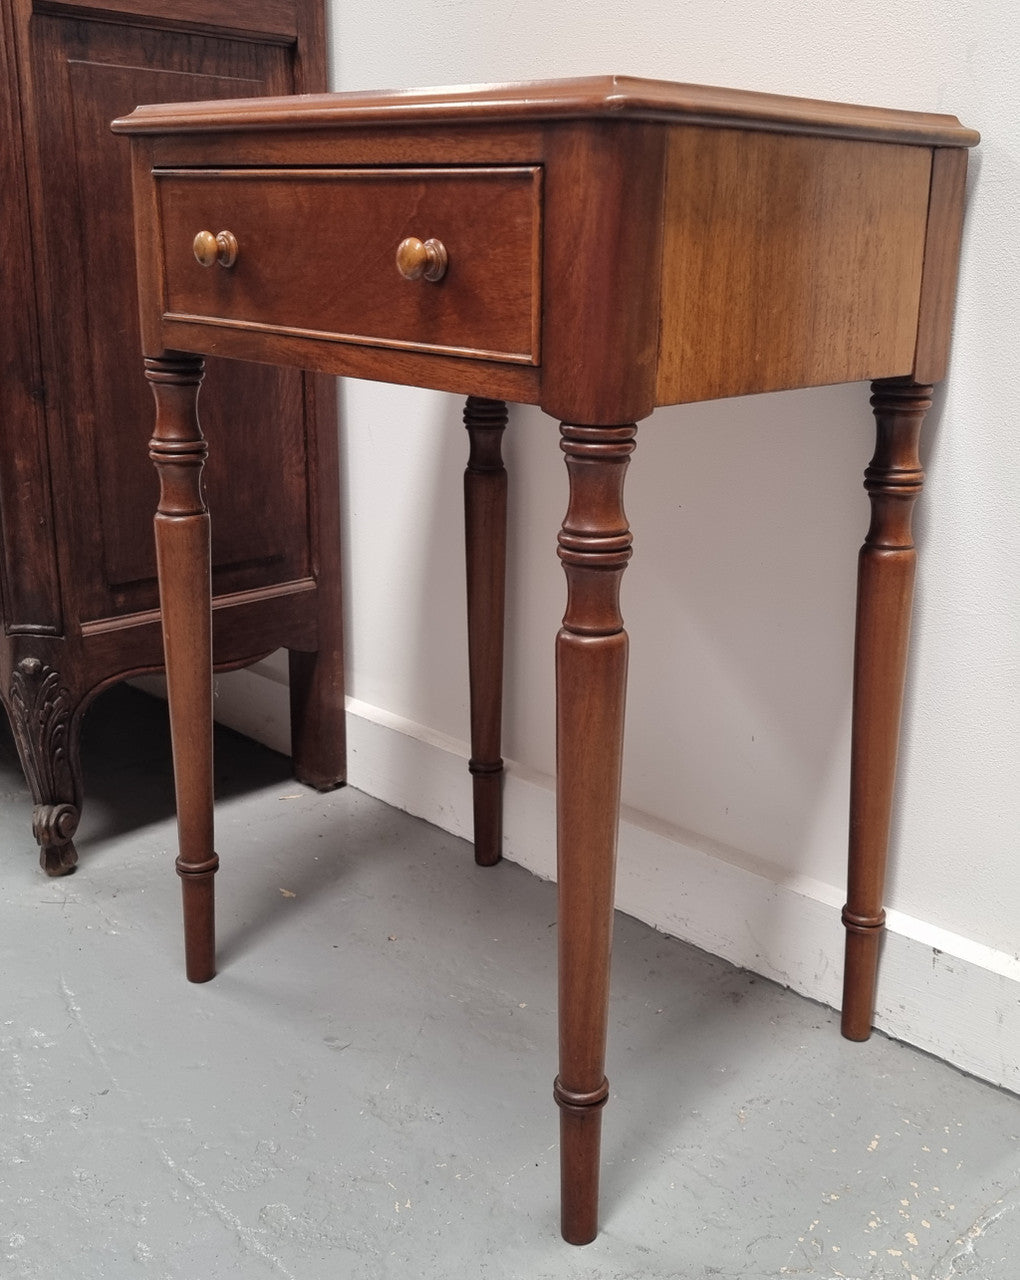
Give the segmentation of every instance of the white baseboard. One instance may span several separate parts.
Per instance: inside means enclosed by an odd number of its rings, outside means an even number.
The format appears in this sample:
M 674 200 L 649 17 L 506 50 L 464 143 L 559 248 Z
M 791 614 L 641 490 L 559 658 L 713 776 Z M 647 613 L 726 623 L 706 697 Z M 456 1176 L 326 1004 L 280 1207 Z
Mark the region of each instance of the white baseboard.
M 669 829 L 627 809 L 621 814 L 617 907 L 661 930 L 834 1008 L 840 1004 L 843 938 L 840 916 L 843 891 L 805 878 L 783 878 L 775 868 L 743 865 L 736 855 L 688 833 Z M 1020 1093 L 1020 959 L 890 910 L 880 969 L 876 1024 L 881 1030 L 981 1078 Z M 468 840 L 473 820 L 467 746 L 356 700 L 348 701 L 349 782 L 352 786 Z M 555 801 L 552 781 L 508 761 L 504 795 L 504 856 L 546 879 L 555 877 Z M 286 753 L 287 691 L 276 673 L 255 667 L 218 683 L 217 719 Z

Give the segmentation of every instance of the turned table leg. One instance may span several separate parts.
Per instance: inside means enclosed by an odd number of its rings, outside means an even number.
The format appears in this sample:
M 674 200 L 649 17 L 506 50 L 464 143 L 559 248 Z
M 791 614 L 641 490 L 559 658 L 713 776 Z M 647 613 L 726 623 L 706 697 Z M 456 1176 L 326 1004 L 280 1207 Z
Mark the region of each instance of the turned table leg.
M 842 919 L 847 929 L 842 1022 L 843 1036 L 855 1040 L 867 1040 L 872 1028 L 879 947 L 885 919 L 883 898 L 909 634 L 916 555 L 911 534 L 912 507 L 924 481 L 917 450 L 924 415 L 930 406 L 931 386 L 885 379 L 872 384 L 872 403 L 877 425 L 876 452 L 864 476 L 873 515 L 859 561 L 852 728 L 848 896 Z
M 562 1234 L 569 1243 L 585 1244 L 597 1235 L 598 1192 L 601 1113 L 610 1089 L 604 1072 L 628 641 L 619 608 L 619 583 L 631 553 L 631 538 L 622 504 L 623 480 L 636 435 L 636 426 L 592 427 L 562 424 L 562 441 L 570 482 L 569 506 L 558 541 L 567 581 L 567 608 L 556 644 L 560 1067 L 553 1093 L 561 1110 Z
M 149 452 L 160 478 L 161 496 L 154 522 L 175 778 L 179 849 L 176 865 L 182 884 L 187 978 L 200 983 L 215 976 L 213 876 L 219 865 L 213 845 L 212 679 L 210 522 L 203 498 L 201 476 L 207 452 L 197 414 L 197 399 L 204 368 L 203 359 L 179 352 L 145 360 L 146 373 L 156 401 L 156 425 Z
M 506 555 L 507 479 L 501 456 L 501 442 L 508 416 L 505 402 L 469 396 L 464 411 L 464 423 L 469 435 L 470 452 L 464 480 L 471 741 L 470 768 L 473 790 L 475 858 L 478 865 L 491 866 L 500 861 L 502 841 L 502 784 L 501 731 Z

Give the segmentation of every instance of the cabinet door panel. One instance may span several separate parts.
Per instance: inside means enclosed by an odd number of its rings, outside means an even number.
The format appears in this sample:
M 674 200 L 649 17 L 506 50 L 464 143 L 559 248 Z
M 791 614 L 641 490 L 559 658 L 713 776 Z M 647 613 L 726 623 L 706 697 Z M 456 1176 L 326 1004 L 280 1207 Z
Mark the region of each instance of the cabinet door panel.
M 43 403 L 45 394 L 32 304 L 34 281 L 30 251 L 31 233 L 24 183 L 24 160 L 12 42 L 7 26 L 7 12 L 0 10 L 0 262 L 2 266 L 3 314 L 0 323 L 0 575 L 0 595 L 6 632 L 58 633 L 61 627 L 59 589 L 50 498 Z
M 38 145 L 45 283 L 53 311 L 61 320 L 43 340 L 56 381 L 50 425 L 51 449 L 67 463 L 53 478 L 67 556 L 68 589 L 83 620 L 122 615 L 156 605 L 155 568 L 151 524 L 158 488 L 145 452 L 153 417 L 152 401 L 141 373 L 127 146 L 109 131 L 109 122 L 142 101 L 169 101 L 288 92 L 294 87 L 287 46 L 37 14 L 30 27 L 32 82 L 41 129 Z M 200 404 L 211 450 L 205 481 L 215 516 L 213 534 L 214 588 L 218 593 L 256 588 L 309 575 L 307 464 L 303 380 L 298 372 L 212 361 Z

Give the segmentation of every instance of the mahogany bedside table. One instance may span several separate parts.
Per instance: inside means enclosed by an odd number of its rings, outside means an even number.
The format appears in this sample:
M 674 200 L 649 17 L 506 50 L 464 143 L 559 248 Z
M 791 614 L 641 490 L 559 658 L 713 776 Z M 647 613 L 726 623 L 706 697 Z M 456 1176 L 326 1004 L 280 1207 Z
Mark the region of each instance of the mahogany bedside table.
M 177 792 L 188 977 L 200 982 L 214 975 L 209 526 L 200 480 L 206 448 L 195 409 L 205 353 L 464 393 L 471 450 L 465 477 L 476 857 L 485 864 L 500 858 L 500 720 L 506 479 L 499 453 L 507 400 L 538 405 L 560 422 L 570 493 L 558 547 L 567 577 L 567 609 L 556 641 L 560 1022 L 562 1225 L 566 1240 L 583 1244 L 596 1236 L 600 1111 L 608 1096 L 604 1062 L 627 649 L 617 593 L 632 548 L 621 492 L 639 421 L 660 405 L 871 379 L 878 445 L 865 479 L 873 515 L 860 560 L 855 664 L 844 1035 L 861 1040 L 870 1033 L 915 557 L 909 515 L 922 481 L 916 445 L 932 386 L 945 372 L 964 200 L 966 149 L 979 139 L 952 118 L 614 77 L 558 82 L 141 107 L 113 128 L 131 136 L 143 345 L 158 416 L 150 450 L 162 483 L 156 526 Z

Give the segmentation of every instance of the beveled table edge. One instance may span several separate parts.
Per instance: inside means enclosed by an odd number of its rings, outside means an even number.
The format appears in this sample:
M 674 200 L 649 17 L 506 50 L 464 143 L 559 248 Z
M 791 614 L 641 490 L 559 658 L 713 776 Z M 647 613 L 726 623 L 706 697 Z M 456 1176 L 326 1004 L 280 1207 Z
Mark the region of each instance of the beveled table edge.
M 113 121 L 113 131 L 126 134 L 191 133 L 266 129 L 354 127 L 443 123 L 456 124 L 571 119 L 640 119 L 934 146 L 969 147 L 980 141 L 978 133 L 963 126 L 955 116 L 830 102 L 779 95 L 624 76 L 610 75 L 502 84 L 484 84 L 434 88 L 333 93 L 139 106 L 129 115 Z

